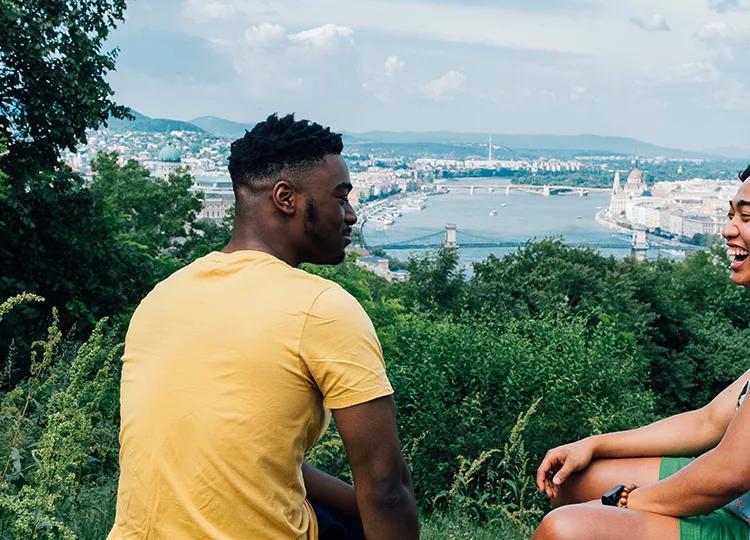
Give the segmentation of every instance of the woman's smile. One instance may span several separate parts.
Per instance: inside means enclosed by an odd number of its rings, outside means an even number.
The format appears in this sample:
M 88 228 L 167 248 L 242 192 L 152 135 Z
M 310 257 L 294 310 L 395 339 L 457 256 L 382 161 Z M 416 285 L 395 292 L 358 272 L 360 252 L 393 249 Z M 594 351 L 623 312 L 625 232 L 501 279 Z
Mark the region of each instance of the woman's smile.
M 739 271 L 748 258 L 748 251 L 742 247 L 741 247 L 731 243 L 727 245 L 727 252 L 729 256 L 731 262 L 730 267 L 732 271 Z

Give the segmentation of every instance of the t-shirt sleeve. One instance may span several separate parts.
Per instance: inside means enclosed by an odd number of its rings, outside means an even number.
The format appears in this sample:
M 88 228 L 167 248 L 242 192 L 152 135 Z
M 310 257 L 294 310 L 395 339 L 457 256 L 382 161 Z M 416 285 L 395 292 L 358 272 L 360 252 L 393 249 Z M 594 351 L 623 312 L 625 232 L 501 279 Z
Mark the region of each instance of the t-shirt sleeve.
M 327 289 L 318 296 L 309 310 L 301 336 L 299 353 L 323 396 L 325 406 L 330 409 L 340 409 L 367 402 L 394 393 L 386 374 L 381 346 L 371 321 L 359 303 L 343 289 L 336 285 Z

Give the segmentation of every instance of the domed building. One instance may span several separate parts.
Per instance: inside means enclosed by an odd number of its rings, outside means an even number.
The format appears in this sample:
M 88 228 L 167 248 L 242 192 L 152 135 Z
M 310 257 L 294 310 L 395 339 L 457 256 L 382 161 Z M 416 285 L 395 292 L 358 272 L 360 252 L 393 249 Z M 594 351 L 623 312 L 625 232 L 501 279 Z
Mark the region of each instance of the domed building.
M 634 169 L 630 172 L 624 185 L 621 185 L 620 172 L 616 170 L 611 196 L 609 208 L 609 213 L 611 217 L 617 220 L 623 217 L 630 201 L 635 198 L 641 197 L 648 190 L 645 180 L 644 172 L 639 168 L 636 161 Z
M 168 144 L 159 151 L 157 159 L 150 167 L 154 174 L 159 177 L 166 178 L 171 173 L 175 171 L 181 164 L 181 155 L 179 150 L 172 144 Z
M 171 144 L 168 144 L 160 150 L 158 157 L 158 161 L 165 163 L 181 163 L 181 156 L 179 150 Z
M 637 161 L 635 167 L 631 172 L 630 172 L 624 187 L 624 191 L 631 197 L 638 197 L 647 191 L 647 186 L 645 180 L 643 171 L 638 168 Z

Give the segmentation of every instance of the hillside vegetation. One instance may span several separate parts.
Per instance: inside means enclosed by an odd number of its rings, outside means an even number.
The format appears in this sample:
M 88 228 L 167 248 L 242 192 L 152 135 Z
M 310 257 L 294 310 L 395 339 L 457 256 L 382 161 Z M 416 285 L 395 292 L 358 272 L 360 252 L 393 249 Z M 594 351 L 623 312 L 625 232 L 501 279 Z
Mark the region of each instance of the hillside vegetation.
M 523 538 L 548 508 L 534 488 L 532 474 L 542 454 L 551 446 L 595 433 L 635 426 L 673 412 L 701 405 L 746 368 L 740 349 L 750 335 L 741 314 L 748 292 L 729 284 L 719 252 L 699 252 L 683 262 L 618 260 L 549 240 L 532 244 L 500 260 L 493 257 L 475 265 L 471 278 L 459 269 L 455 252 L 447 250 L 409 262 L 410 278 L 402 283 L 389 283 L 355 266 L 352 259 L 337 267 L 309 267 L 313 271 L 338 282 L 362 302 L 374 322 L 382 342 L 396 396 L 401 437 L 421 505 L 425 538 L 498 538 Z M 132 303 L 81 334 L 76 323 L 53 311 L 47 336 L 27 347 L 11 343 L 3 359 L 0 398 L 0 456 L 4 456 L 0 501 L 0 538 L 101 538 L 112 523 L 117 478 L 118 380 L 123 329 Z M 345 479 L 350 477 L 342 445 L 333 427 L 307 458 Z M 0 309 L 1 324 L 18 328 L 45 310 L 40 296 L 15 296 Z M 162 254 L 162 274 L 220 245 L 229 229 L 217 226 L 177 255 Z
M 745 314 L 750 292 L 730 285 L 721 250 L 696 253 L 683 262 L 618 260 L 546 239 L 501 259 L 491 257 L 464 273 L 453 251 L 445 250 L 408 262 L 409 280 L 391 284 L 357 267 L 351 258 L 340 266 L 308 268 L 341 284 L 365 306 L 380 336 L 395 392 L 403 449 L 413 473 L 426 539 L 525 538 L 548 507 L 533 487 L 532 472 L 548 447 L 591 434 L 635 426 L 662 416 L 702 405 L 746 368 L 744 349 L 750 335 Z M 120 163 L 116 154 L 102 154 L 95 160 L 93 178 L 87 181 L 60 162 L 61 150 L 74 149 L 109 118 L 127 118 L 128 110 L 114 103 L 106 75 L 115 67 L 116 52 L 103 48 L 110 31 L 124 18 L 125 1 L 69 2 L 65 0 L 3 0 L 0 9 L 0 209 L 0 445 L 0 539 L 102 539 L 113 522 L 118 472 L 119 379 L 125 327 L 136 305 L 155 284 L 194 259 L 223 246 L 228 239 L 229 224 L 196 221 L 202 197 L 189 191 L 193 181 L 184 169 L 158 180 L 136 162 Z M 342 478 L 350 477 L 340 440 L 332 428 L 307 457 Z

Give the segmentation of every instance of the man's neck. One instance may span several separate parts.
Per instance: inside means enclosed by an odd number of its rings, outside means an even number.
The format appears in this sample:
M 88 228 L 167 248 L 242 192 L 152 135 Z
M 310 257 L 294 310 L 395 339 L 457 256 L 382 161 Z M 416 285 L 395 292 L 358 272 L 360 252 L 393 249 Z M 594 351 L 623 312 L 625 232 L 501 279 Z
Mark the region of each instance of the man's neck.
M 294 267 L 298 266 L 300 262 L 292 253 L 290 249 L 283 249 L 283 246 L 278 246 L 258 238 L 240 238 L 233 235 L 229 242 L 221 251 L 225 253 L 248 250 L 257 251 L 269 254 L 277 258 Z

